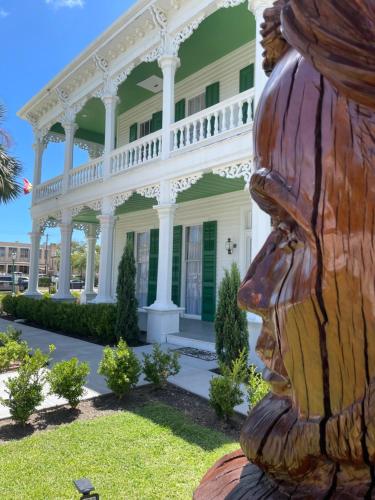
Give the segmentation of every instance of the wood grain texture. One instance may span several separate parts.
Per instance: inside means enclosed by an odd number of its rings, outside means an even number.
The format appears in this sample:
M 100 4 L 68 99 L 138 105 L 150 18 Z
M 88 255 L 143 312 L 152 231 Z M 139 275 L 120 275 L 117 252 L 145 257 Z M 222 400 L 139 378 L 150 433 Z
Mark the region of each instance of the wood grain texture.
M 375 70 L 375 0 L 278 0 L 271 9 L 266 9 L 263 30 L 266 70 L 271 74 L 258 106 L 254 131 L 256 171 L 251 179 L 250 188 L 253 199 L 272 217 L 274 229 L 250 268 L 239 292 L 239 303 L 246 309 L 263 316 L 263 328 L 256 350 L 266 366 L 264 376 L 271 382 L 272 392 L 251 413 L 242 431 L 241 448 L 252 465 L 244 463 L 242 469 L 257 467 L 276 488 L 271 495 L 268 483 L 261 482 L 256 494 L 248 475 L 246 481 L 249 494 L 237 498 L 277 498 L 277 494 L 292 498 L 374 498 L 375 426 Z M 219 491 L 223 468 L 229 473 L 233 462 L 228 461 L 213 468 L 209 477 L 210 485 L 217 481 Z M 240 475 L 235 487 L 245 484 Z

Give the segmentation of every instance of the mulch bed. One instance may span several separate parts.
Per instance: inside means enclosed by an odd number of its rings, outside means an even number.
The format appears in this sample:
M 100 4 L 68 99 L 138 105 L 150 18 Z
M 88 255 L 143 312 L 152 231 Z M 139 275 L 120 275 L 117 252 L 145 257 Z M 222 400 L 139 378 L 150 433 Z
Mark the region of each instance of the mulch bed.
M 9 419 L 0 420 L 0 443 L 21 439 L 36 432 L 55 428 L 60 425 L 70 423 L 76 420 L 85 420 L 108 415 L 124 410 L 131 411 L 151 402 L 158 402 L 166 404 L 179 410 L 199 425 L 222 432 L 238 442 L 241 429 L 246 418 L 242 415 L 236 413 L 228 423 L 219 419 L 206 400 L 190 393 L 171 384 L 167 384 L 166 388 L 157 391 L 150 385 L 133 389 L 128 396 L 122 400 L 118 400 L 114 395 L 110 394 L 97 397 L 80 403 L 77 409 L 73 410 L 67 406 L 44 410 L 40 411 L 33 415 L 25 426 L 18 425 Z

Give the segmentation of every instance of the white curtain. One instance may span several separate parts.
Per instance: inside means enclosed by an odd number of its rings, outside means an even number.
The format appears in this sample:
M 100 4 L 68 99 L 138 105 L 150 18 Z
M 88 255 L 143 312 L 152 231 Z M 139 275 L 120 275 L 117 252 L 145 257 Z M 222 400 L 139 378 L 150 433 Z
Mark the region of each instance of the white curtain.
M 202 282 L 202 226 L 193 226 L 188 228 L 187 227 L 186 242 L 186 291 L 185 310 L 187 314 L 197 315 L 201 315 L 201 304 Z
M 139 307 L 147 306 L 148 284 L 149 262 L 149 246 L 150 242 L 149 237 L 149 232 L 142 233 L 137 233 L 137 263 L 136 290 L 138 302 Z

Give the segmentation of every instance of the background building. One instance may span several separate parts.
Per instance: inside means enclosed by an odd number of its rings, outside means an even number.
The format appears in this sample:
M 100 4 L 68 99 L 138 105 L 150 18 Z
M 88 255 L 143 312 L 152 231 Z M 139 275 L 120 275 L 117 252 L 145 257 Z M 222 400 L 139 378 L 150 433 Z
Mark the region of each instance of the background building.
M 15 257 L 14 261 L 15 267 L 14 272 L 19 272 L 26 276 L 29 276 L 31 244 L 29 243 L 11 242 L 0 242 L 0 274 L 12 274 L 13 258 L 13 254 Z M 39 249 L 39 274 L 57 275 L 58 271 L 58 251 L 59 245 L 52 243 L 47 246 L 44 246 Z

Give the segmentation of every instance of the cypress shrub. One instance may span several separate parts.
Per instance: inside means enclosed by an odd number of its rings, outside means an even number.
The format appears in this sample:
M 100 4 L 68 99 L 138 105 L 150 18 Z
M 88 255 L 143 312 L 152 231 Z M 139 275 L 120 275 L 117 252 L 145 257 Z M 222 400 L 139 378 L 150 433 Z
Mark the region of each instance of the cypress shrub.
M 136 270 L 134 257 L 134 253 L 130 245 L 126 243 L 124 250 L 118 269 L 118 278 L 116 291 L 117 295 L 117 310 L 115 330 L 115 334 L 118 340 L 123 339 L 130 345 L 136 344 L 139 338 L 138 317 L 138 311 L 137 313 L 138 304 L 135 293 L 135 282 Z
M 249 349 L 248 334 L 248 329 L 246 313 L 239 308 L 237 302 L 237 295 L 241 280 L 237 265 L 233 262 L 230 272 L 225 269 L 225 274 L 220 286 L 218 303 L 214 325 L 215 329 L 216 352 L 218 356 L 219 361 L 230 369 L 233 363 L 239 356 L 242 351 L 247 359 Z

